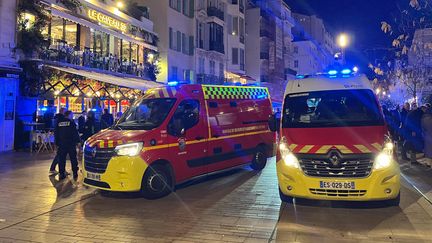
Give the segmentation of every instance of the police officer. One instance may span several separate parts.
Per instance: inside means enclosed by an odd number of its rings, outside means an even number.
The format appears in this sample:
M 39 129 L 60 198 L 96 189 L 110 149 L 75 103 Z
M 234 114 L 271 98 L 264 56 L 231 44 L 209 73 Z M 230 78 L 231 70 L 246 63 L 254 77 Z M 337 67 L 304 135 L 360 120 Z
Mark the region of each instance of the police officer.
M 73 178 L 76 180 L 78 177 L 78 164 L 77 157 L 76 146 L 80 141 L 79 133 L 78 133 L 75 122 L 73 120 L 73 115 L 71 111 L 67 111 L 64 113 L 64 117 L 60 117 L 57 124 L 55 128 L 55 142 L 58 147 L 59 163 L 59 179 L 61 180 L 66 178 L 65 166 L 66 162 L 66 157 L 69 153 L 73 174 Z

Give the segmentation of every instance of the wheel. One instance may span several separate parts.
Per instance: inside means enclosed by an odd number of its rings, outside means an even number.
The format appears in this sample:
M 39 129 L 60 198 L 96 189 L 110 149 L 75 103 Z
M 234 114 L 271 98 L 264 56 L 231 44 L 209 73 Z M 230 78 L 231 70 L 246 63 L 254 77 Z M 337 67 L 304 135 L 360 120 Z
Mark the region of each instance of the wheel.
M 291 203 L 293 203 L 293 200 L 294 198 L 290 196 L 288 196 L 284 194 L 283 193 L 280 189 L 279 187 L 279 195 L 282 202 Z
M 267 160 L 267 154 L 265 148 L 261 146 L 258 146 L 254 154 L 252 163 L 251 164 L 251 168 L 255 170 L 259 171 L 265 168 Z
M 399 206 L 400 202 L 400 192 L 396 198 L 385 201 L 385 204 L 388 206 Z
M 168 170 L 165 166 L 159 165 L 151 166 L 146 170 L 142 180 L 141 190 L 141 194 L 144 198 L 151 199 L 157 199 L 169 195 L 172 191 L 173 185 L 172 187 L 173 182 L 172 178 Z

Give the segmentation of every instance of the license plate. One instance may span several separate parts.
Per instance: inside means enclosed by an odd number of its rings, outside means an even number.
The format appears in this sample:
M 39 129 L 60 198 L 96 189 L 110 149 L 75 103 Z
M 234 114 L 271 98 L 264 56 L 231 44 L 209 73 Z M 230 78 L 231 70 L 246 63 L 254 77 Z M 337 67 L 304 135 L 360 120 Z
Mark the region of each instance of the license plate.
M 355 182 L 338 182 L 320 181 L 320 188 L 323 189 L 355 189 Z
M 101 175 L 99 174 L 87 172 L 87 176 L 86 176 L 87 178 L 92 180 L 99 181 L 101 180 Z

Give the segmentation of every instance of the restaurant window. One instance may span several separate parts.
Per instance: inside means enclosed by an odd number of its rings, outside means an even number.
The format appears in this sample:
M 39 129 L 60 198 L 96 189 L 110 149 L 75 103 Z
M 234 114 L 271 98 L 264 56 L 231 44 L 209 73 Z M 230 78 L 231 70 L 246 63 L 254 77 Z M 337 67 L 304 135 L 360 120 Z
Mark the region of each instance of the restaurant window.
M 132 62 L 133 62 L 137 63 L 138 61 L 138 45 L 136 44 L 132 44 L 131 47 L 131 58 Z
M 65 30 L 65 39 L 66 43 L 70 45 L 75 46 L 77 45 L 77 24 L 69 21 L 66 21 Z
M 55 16 L 53 16 L 51 22 L 51 39 L 53 44 L 58 43 L 63 41 L 63 27 L 64 27 L 63 23 L 63 19 Z
M 130 42 L 123 40 L 122 41 L 122 61 L 130 61 L 131 54 L 130 47 Z

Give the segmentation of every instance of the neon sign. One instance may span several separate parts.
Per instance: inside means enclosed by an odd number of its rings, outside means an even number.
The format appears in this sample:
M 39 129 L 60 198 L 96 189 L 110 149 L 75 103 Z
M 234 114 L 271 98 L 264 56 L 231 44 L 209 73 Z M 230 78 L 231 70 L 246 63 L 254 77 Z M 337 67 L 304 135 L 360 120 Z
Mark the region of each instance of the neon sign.
M 126 32 L 127 28 L 127 24 L 111 17 L 103 14 L 95 10 L 89 8 L 88 13 L 89 18 L 90 18 L 97 21 L 102 24 L 104 24 L 111 27 L 119 30 L 123 32 Z

